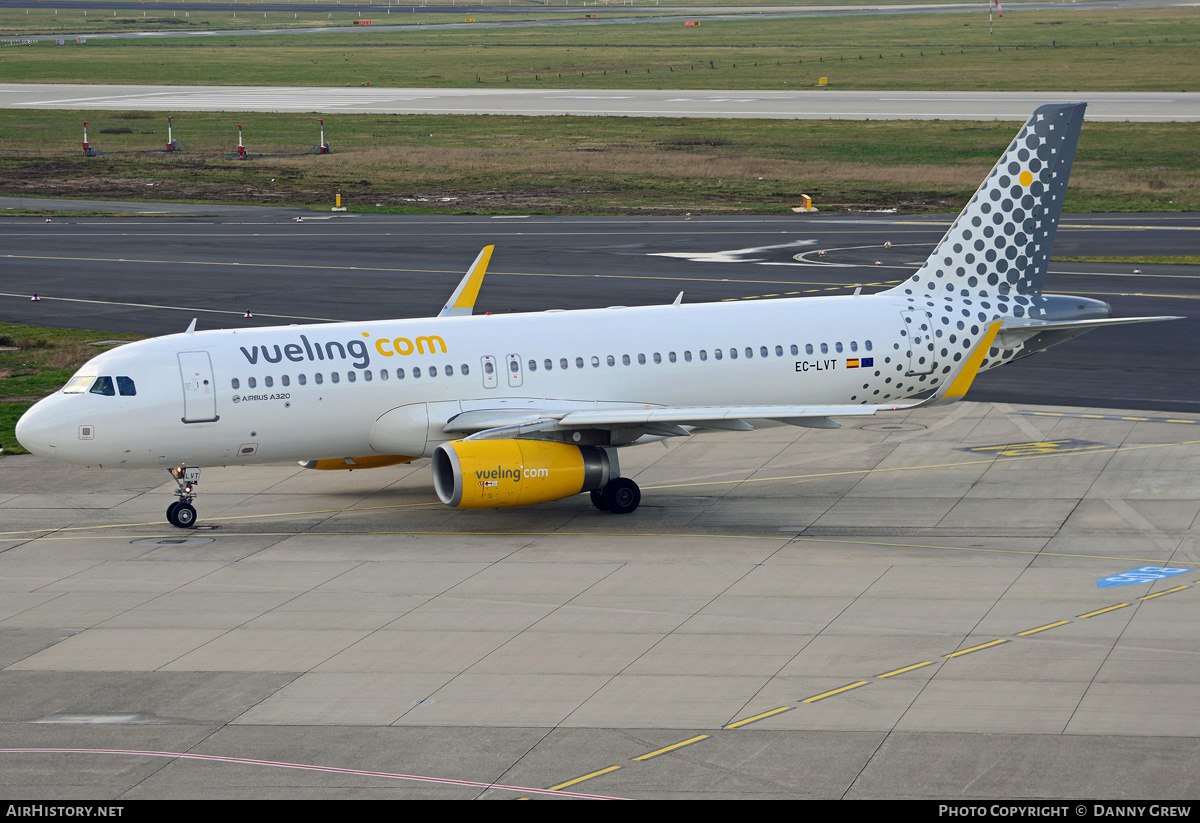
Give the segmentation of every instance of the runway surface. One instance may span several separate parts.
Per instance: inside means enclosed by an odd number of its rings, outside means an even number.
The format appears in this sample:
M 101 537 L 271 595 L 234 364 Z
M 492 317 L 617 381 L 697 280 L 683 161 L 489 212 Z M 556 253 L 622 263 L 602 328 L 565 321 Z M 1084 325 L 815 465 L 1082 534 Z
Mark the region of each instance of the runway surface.
M 556 115 L 658 117 L 714 117 L 792 119 L 947 119 L 1024 121 L 1038 105 L 1086 99 L 1088 121 L 1200 122 L 1200 92 L 937 92 L 887 91 L 636 90 L 436 89 L 431 88 L 212 86 L 45 84 L 0 84 L 0 108 L 111 110 L 132 111 L 238 111 L 339 113 Z
M 375 471 L 313 472 L 294 466 L 205 468 L 199 490 L 200 529 L 183 533 L 162 522 L 172 485 L 163 472 L 74 469 L 30 456 L 0 456 L 0 795 L 10 798 L 547 798 L 546 792 L 636 798 L 1190 799 L 1200 794 L 1200 640 L 1200 413 L 1195 413 L 1197 331 L 1191 320 L 1089 334 L 1045 354 L 982 376 L 966 403 L 881 416 L 831 432 L 788 427 L 706 435 L 624 451 L 621 468 L 643 487 L 643 505 L 631 516 L 604 515 L 579 498 L 523 509 L 461 512 L 435 501 L 427 461 Z M 196 315 L 203 327 L 434 314 L 483 242 L 499 246 L 479 299 L 479 311 L 669 302 L 681 288 L 687 300 L 769 299 L 874 290 L 905 275 L 944 229 L 944 219 L 879 215 L 730 219 L 338 217 L 269 210 L 198 208 L 205 215 L 0 220 L 6 288 L 0 320 L 153 333 L 179 331 Z M 1121 314 L 1187 313 L 1196 298 L 1194 267 L 1053 264 L 1051 288 L 1111 300 Z M 1067 215 L 1057 253 L 1196 253 L 1195 215 Z
M 14 218 L 0 222 L 0 257 L 5 269 L 0 315 L 3 321 L 160 334 L 180 331 L 196 316 L 202 328 L 435 315 L 480 248 L 498 246 L 476 310 L 498 312 L 668 303 L 682 290 L 686 302 L 816 296 L 880 290 L 911 275 L 949 225 L 949 216 L 841 215 L 729 218 L 347 216 L 283 210 L 216 207 L 108 204 L 126 212 L 184 209 L 207 216 L 162 216 Z M 972 395 L 982 400 L 1200 411 L 1200 317 L 1200 266 L 1054 262 L 1046 289 L 1105 300 L 1118 316 L 1183 315 L 1186 320 L 1117 328 L 1088 334 L 1046 352 L 980 376 Z M 1055 256 L 1200 255 L 1200 220 L 1196 215 L 1066 215 L 1057 237 Z M 44 206 L 48 201 L 8 198 L 1 205 Z M 86 202 L 64 207 L 87 211 L 99 204 Z

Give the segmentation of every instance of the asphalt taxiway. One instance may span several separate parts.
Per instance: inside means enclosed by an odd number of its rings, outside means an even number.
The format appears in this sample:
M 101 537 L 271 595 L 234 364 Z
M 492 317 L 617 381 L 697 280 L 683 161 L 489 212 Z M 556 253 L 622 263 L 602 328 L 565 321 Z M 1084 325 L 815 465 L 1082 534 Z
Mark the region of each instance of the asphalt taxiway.
M 0 222 L 0 258 L 6 274 L 0 293 L 0 321 L 161 334 L 182 331 L 195 316 L 201 329 L 435 315 L 482 246 L 497 246 L 477 307 L 481 313 L 669 303 L 683 290 L 685 302 L 816 296 L 878 291 L 911 275 L 949 225 L 949 216 L 845 215 L 668 218 L 403 216 L 314 214 L 310 211 L 109 203 L 127 216 L 10 218 Z M 1123 263 L 1053 263 L 1046 290 L 1105 300 L 1118 316 L 1183 315 L 1183 320 L 1099 331 L 980 377 L 971 396 L 984 400 L 1186 411 L 1200 411 L 1200 321 L 1195 310 L 1200 294 L 1200 266 Z M 1054 253 L 1059 256 L 1197 255 L 1200 251 L 1200 219 L 1195 215 L 1066 215 L 1058 232 Z M 0 207 L 42 208 L 54 202 L 0 197 Z M 97 203 L 58 201 L 63 210 L 91 211 Z
M 11 798 L 535 798 L 548 791 L 627 798 L 1194 798 L 1200 791 L 1200 640 L 1200 414 L 1194 413 L 1196 336 L 1191 320 L 1137 327 L 1121 344 L 1099 331 L 981 377 L 968 402 L 856 421 L 835 432 L 786 427 L 699 436 L 625 451 L 621 467 L 643 487 L 643 505 L 631 516 L 604 515 L 580 497 L 523 509 L 459 512 L 436 502 L 426 462 L 374 471 L 312 472 L 293 465 L 204 469 L 197 530 L 173 530 L 162 521 L 172 485 L 164 472 L 70 468 L 27 455 L 0 457 L 0 796 Z M 150 332 L 181 330 L 191 318 L 222 326 L 433 314 L 484 241 L 499 245 L 478 303 L 480 311 L 666 302 L 682 289 L 687 300 L 766 299 L 875 290 L 909 272 L 944 228 L 944 219 L 871 215 L 747 219 L 343 218 L 295 222 L 292 212 L 217 214 L 206 217 L 12 218 L 1 223 L 6 281 L 2 320 Z M 1085 264 L 1053 264 L 1050 288 L 1110 300 L 1121 314 L 1188 314 L 1195 298 L 1195 268 Z M 1195 216 L 1066 216 L 1056 253 L 1195 253 Z M 1093 388 L 1106 398 L 1128 391 L 1148 402 L 1081 402 Z M 1034 405 L 1022 390 L 1066 400 Z M 1134 390 L 1113 381 L 1150 375 Z M 987 386 L 1009 372 L 1014 384 Z

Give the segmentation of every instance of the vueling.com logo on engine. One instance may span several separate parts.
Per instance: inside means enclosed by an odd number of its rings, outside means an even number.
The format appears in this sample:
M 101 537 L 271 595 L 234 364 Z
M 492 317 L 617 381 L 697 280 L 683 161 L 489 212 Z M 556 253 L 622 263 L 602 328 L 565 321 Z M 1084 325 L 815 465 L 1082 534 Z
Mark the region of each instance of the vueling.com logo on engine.
M 505 479 L 517 481 L 525 479 L 548 478 L 550 473 L 549 468 L 529 468 L 521 467 L 513 469 L 498 466 L 494 469 L 484 470 L 476 470 L 475 473 L 480 485 L 496 485 L 486 481 L 497 481 Z
M 371 358 L 365 340 L 350 340 L 346 342 L 309 340 L 306 335 L 300 334 L 298 343 L 255 345 L 250 348 L 240 347 L 241 352 L 251 365 L 256 365 L 261 357 L 264 362 L 279 363 L 284 359 L 294 362 L 353 359 L 352 367 L 362 369 L 370 367 Z M 426 335 L 413 338 L 401 337 L 392 338 L 380 337 L 374 341 L 374 348 L 383 358 L 401 355 L 447 353 L 447 347 L 443 337 L 436 335 Z M 371 333 L 363 332 L 363 338 L 369 338 Z

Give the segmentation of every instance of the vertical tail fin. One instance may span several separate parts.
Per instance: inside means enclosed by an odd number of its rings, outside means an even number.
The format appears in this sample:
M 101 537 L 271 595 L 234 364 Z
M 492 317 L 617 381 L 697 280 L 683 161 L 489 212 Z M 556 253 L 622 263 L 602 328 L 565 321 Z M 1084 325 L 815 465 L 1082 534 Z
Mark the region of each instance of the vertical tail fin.
M 909 279 L 889 292 L 916 296 L 959 297 L 1017 295 L 1037 296 L 1042 292 L 1086 103 L 1043 105 L 1034 112 L 921 268 Z

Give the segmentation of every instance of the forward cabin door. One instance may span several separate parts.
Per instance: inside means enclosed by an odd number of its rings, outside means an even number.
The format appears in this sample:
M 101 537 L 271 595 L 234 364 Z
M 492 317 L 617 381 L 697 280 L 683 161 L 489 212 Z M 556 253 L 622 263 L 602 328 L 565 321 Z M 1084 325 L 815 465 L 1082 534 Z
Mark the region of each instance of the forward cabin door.
M 177 355 L 180 367 L 184 399 L 184 412 L 182 420 L 185 423 L 211 422 L 219 419 L 216 410 L 215 381 L 208 352 L 182 352 Z

